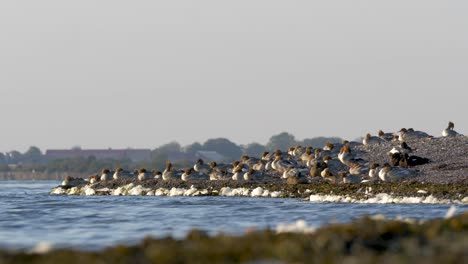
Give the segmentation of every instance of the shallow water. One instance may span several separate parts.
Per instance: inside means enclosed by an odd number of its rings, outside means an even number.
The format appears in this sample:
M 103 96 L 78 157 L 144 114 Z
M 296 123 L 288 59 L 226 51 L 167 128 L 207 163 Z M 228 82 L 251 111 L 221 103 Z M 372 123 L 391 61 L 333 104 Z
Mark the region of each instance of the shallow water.
M 96 249 L 121 243 L 135 243 L 148 235 L 159 237 L 170 235 L 179 238 L 185 237 L 186 232 L 194 228 L 205 230 L 212 234 L 220 232 L 235 234 L 242 234 L 248 229 L 257 229 L 274 228 L 281 223 L 290 223 L 303 218 L 309 225 L 318 226 L 333 222 L 346 222 L 364 215 L 382 214 L 391 218 L 399 216 L 420 219 L 443 217 L 451 205 L 413 204 L 377 204 L 313 203 L 290 199 L 227 197 L 186 197 L 134 196 L 80 196 L 48 195 L 50 189 L 58 185 L 58 181 L 0 181 L 0 248 L 31 248 L 39 242 L 46 242 L 59 247 L 72 247 L 90 249 Z M 467 210 L 468 205 L 457 205 L 457 213 Z

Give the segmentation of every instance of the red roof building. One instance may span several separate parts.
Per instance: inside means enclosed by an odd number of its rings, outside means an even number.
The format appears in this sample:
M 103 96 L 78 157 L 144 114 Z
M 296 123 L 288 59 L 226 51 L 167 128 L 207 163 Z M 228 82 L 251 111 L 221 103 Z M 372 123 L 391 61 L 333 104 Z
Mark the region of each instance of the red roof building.
M 93 156 L 97 159 L 117 159 L 115 160 L 129 159 L 135 162 L 140 161 L 149 161 L 151 157 L 151 149 L 52 149 L 50 150 L 46 150 L 45 157 L 50 160 L 57 159 L 69 158 L 78 157 L 88 157 Z

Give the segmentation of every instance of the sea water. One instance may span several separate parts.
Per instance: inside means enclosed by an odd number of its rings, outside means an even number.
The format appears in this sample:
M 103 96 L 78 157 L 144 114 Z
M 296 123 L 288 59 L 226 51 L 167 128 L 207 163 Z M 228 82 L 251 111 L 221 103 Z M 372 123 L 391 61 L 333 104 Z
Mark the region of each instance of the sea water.
M 118 244 L 133 244 L 148 236 L 159 237 L 170 236 L 182 239 L 191 229 L 201 229 L 211 234 L 224 233 L 241 235 L 249 230 L 275 229 L 278 225 L 292 223 L 302 220 L 310 226 L 319 227 L 330 223 L 347 222 L 365 215 L 381 214 L 388 218 L 405 217 L 419 220 L 443 217 L 451 205 L 447 204 L 359 204 L 337 203 L 313 203 L 296 199 L 231 197 L 177 197 L 155 196 L 82 196 L 50 195 L 49 190 L 61 183 L 57 181 L 0 181 L 0 248 L 21 249 L 33 248 L 39 243 L 50 245 L 54 247 L 68 247 L 95 250 Z M 458 213 L 468 210 L 468 205 L 456 205 Z

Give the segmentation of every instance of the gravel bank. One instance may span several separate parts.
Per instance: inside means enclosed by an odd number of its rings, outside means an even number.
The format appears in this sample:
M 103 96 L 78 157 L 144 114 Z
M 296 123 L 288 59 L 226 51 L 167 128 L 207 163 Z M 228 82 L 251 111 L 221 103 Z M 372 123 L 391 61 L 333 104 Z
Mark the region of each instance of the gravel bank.
M 159 179 L 151 179 L 143 181 L 132 179 L 106 181 L 87 186 L 91 188 L 87 191 L 83 189 L 86 185 L 81 185 L 71 194 L 84 194 L 88 195 L 101 194 L 117 194 L 113 191 L 120 187 L 128 185 L 139 186 L 144 190 L 138 195 L 145 195 L 152 190 L 155 194 L 158 189 L 169 190 L 175 188 L 204 190 L 196 195 L 220 195 L 222 189 L 228 187 L 232 189 L 244 188 L 249 190 L 245 196 L 307 198 L 311 195 L 335 195 L 348 196 L 353 199 L 365 199 L 383 193 L 393 196 L 406 197 L 430 197 L 468 202 L 468 137 L 461 136 L 446 138 L 429 138 L 406 142 L 414 151 L 409 154 L 431 159 L 430 163 L 409 168 L 416 171 L 416 176 L 410 177 L 404 180 L 393 182 L 371 181 L 366 183 L 356 184 L 332 184 L 319 177 L 313 177 L 308 184 L 288 184 L 286 180 L 280 178 L 277 172 L 271 173 L 273 177 L 262 181 L 237 181 L 229 180 L 207 181 L 200 180 L 184 182 L 180 180 L 166 181 Z M 352 150 L 365 160 L 382 164 L 389 161 L 388 152 L 394 147 L 399 147 L 400 142 L 385 142 L 380 144 L 355 146 Z M 276 191 L 275 195 L 250 195 L 256 187 L 271 193 Z M 68 194 L 69 185 L 51 191 L 55 194 Z M 127 195 L 119 191 L 118 195 Z M 181 190 L 181 195 L 186 195 Z
M 430 138 L 406 142 L 414 150 L 409 154 L 431 159 L 431 163 L 414 167 L 418 172 L 414 180 L 419 182 L 436 183 L 443 183 L 441 184 L 454 183 L 468 185 L 468 137 L 464 136 L 456 136 L 458 137 L 436 138 Z M 389 160 L 387 153 L 394 147 L 398 147 L 400 142 L 386 142 L 382 144 L 359 146 L 355 149 L 363 151 L 362 158 L 382 165 Z

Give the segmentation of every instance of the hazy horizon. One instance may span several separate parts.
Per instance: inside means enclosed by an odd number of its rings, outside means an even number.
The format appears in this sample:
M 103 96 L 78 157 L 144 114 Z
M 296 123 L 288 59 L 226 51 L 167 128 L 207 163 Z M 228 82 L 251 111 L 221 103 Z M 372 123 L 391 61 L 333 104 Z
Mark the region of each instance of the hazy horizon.
M 152 1 L 91 1 L 67 2 L 56 0 L 22 2 L 10 1 L 0 4 L 0 108 L 3 124 L 0 152 L 15 150 L 24 151 L 32 144 L 44 150 L 48 148 L 68 148 L 78 145 L 84 148 L 153 148 L 172 141 L 186 145 L 197 141 L 201 143 L 210 138 L 225 137 L 238 144 L 258 143 L 265 144 L 271 136 L 286 131 L 300 139 L 322 136 L 336 136 L 351 140 L 379 130 L 394 132 L 403 127 L 412 127 L 439 136 L 449 120 L 455 122 L 455 129 L 462 134 L 468 134 L 466 95 L 468 80 L 468 1 L 404 1 L 378 2 L 369 0 L 355 1 L 278 1 L 274 0 L 221 2 L 213 0 L 156 2 Z

